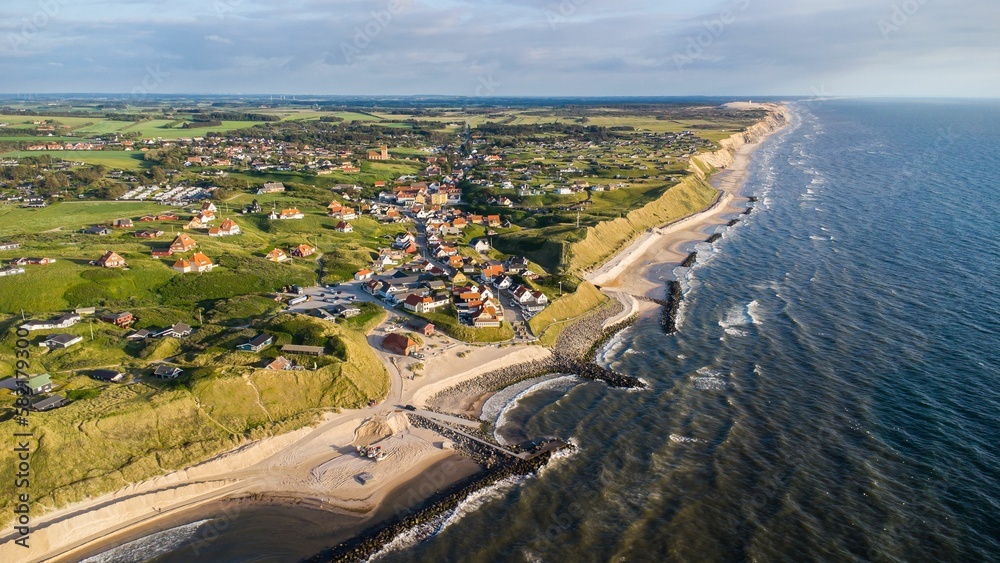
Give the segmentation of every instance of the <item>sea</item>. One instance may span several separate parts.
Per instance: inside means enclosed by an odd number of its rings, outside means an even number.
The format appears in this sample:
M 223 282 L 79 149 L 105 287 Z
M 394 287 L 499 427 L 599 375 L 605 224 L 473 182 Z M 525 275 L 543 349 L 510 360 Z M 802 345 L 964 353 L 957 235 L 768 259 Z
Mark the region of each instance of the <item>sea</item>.
M 699 256 L 693 268 L 659 264 L 651 275 L 665 282 L 679 279 L 685 292 L 676 334 L 663 334 L 657 311 L 644 316 L 600 351 L 598 362 L 649 383 L 644 391 L 619 391 L 564 375 L 507 393 L 508 402 L 489 406 L 503 441 L 557 436 L 575 444 L 534 475 L 507 480 L 479 493 L 432 529 L 398 539 L 374 559 L 387 561 L 1000 561 L 1000 157 L 1000 103 L 991 101 L 817 100 L 795 102 L 790 125 L 764 142 L 754 155 L 742 193 L 757 199 L 736 225 L 707 228 L 724 236 L 715 242 L 690 244 Z M 213 560 L 250 561 L 294 560 L 312 553 L 268 552 L 266 538 L 257 542 L 253 556 L 237 548 L 241 535 L 224 531 L 214 539 Z M 185 561 L 184 529 L 141 549 L 145 559 Z M 283 531 L 281 545 L 295 542 Z

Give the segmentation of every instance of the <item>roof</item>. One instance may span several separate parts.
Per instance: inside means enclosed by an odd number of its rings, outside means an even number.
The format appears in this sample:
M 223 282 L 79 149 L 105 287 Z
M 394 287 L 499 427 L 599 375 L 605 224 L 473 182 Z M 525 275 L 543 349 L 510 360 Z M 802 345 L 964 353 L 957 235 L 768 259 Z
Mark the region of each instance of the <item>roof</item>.
M 82 340 L 82 337 L 74 335 L 68 334 L 54 334 L 48 336 L 45 340 L 45 342 L 54 342 L 60 344 L 66 345 L 78 340 Z
M 166 375 L 173 375 L 182 371 L 181 369 L 176 367 L 165 365 L 158 365 L 154 370 L 153 374 L 157 376 Z
M 411 347 L 417 346 L 416 342 L 408 337 L 398 333 L 392 333 L 384 338 L 383 343 L 383 347 L 390 351 L 400 354 L 406 354 Z
M 267 334 L 260 334 L 251 339 L 247 344 L 254 346 L 261 346 L 266 344 L 271 341 L 273 337 Z
M 324 347 L 293 345 L 286 345 L 281 348 L 281 352 L 293 353 L 316 354 L 322 354 L 326 351 Z
M 96 379 L 106 381 L 112 381 L 120 378 L 124 375 L 122 372 L 115 370 L 102 369 L 98 369 L 91 372 L 91 376 Z
M 27 380 L 26 384 L 29 388 L 36 389 L 51 384 L 51 376 L 47 373 L 33 376 Z
M 58 395 L 54 395 L 31 404 L 31 408 L 36 411 L 42 411 L 60 407 L 66 403 L 67 399 Z
M 205 255 L 201 253 L 195 253 L 192 257 L 192 261 L 196 266 L 201 267 L 212 265 L 212 261 Z

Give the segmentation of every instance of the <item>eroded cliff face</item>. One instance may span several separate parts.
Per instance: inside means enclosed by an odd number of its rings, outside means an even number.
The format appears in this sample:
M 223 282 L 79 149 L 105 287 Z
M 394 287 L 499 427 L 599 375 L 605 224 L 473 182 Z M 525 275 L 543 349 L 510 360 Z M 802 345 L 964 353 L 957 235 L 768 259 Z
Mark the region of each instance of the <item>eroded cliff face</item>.
M 720 141 L 721 148 L 715 151 L 696 155 L 691 158 L 691 164 L 689 170 L 700 178 L 706 178 L 711 168 L 724 169 L 732 165 L 738 150 L 745 145 L 755 143 L 774 131 L 785 125 L 788 121 L 787 109 L 783 105 L 767 104 L 769 115 L 759 122 L 738 133 Z

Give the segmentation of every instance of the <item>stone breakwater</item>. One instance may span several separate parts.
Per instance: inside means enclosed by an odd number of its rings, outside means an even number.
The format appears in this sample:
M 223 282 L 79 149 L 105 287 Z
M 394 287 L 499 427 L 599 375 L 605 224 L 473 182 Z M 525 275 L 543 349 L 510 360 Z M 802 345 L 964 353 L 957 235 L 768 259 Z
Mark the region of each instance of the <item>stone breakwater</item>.
M 680 265 L 680 267 L 690 268 L 694 266 L 696 262 L 697 258 L 697 252 L 691 252 Z
M 565 355 L 572 357 L 583 357 L 588 353 L 597 339 L 601 338 L 604 332 L 603 327 L 606 321 L 621 313 L 624 309 L 624 305 L 619 300 L 615 299 L 604 306 L 579 319 L 563 330 L 556 342 L 554 349 Z
M 616 334 L 631 325 L 637 319 L 634 315 L 605 329 L 604 323 L 625 309 L 617 300 L 581 319 L 563 331 L 554 347 L 558 351 L 550 359 L 516 364 L 486 373 L 437 393 L 425 403 L 429 410 L 442 410 L 441 405 L 456 397 L 476 397 L 496 392 L 522 381 L 555 373 L 575 374 L 581 378 L 604 382 L 612 388 L 641 388 L 645 386 L 639 379 L 606 369 L 593 363 L 597 350 Z
M 728 227 L 732 227 L 736 225 L 740 222 L 740 219 L 739 218 L 735 218 L 728 222 L 727 225 Z
M 662 307 L 660 324 L 665 334 L 672 334 L 676 333 L 677 329 L 676 323 L 678 314 L 683 297 L 683 293 L 681 285 L 679 281 L 669 281 L 667 284 L 667 299 L 662 303 Z
M 410 421 L 413 426 L 432 429 L 454 441 L 457 450 L 484 466 L 484 470 L 441 491 L 407 513 L 401 513 L 367 530 L 361 534 L 335 547 L 308 559 L 309 562 L 347 562 L 364 561 L 379 552 L 396 538 L 421 526 L 435 526 L 443 519 L 448 517 L 470 496 L 507 478 L 534 474 L 549 462 L 554 451 L 573 446 L 556 441 L 546 441 L 535 443 L 532 451 L 536 454 L 527 459 L 510 456 L 500 451 L 470 439 L 444 426 L 417 416 L 410 415 Z
M 716 242 L 722 238 L 722 234 L 720 233 L 716 233 L 712 235 L 706 240 L 707 243 L 711 244 Z

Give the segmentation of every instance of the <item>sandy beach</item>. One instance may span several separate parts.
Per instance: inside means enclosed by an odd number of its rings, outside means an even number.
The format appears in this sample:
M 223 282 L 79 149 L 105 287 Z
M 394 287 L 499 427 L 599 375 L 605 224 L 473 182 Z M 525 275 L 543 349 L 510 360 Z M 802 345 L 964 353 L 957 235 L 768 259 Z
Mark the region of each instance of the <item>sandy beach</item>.
M 712 227 L 726 224 L 728 220 L 723 217 L 745 211 L 748 199 L 738 194 L 748 174 L 748 168 L 753 152 L 778 129 L 761 130 L 750 142 L 741 142 L 735 147 L 697 157 L 721 170 L 708 180 L 719 192 L 716 201 L 707 209 L 645 233 L 606 263 L 589 274 L 586 279 L 610 294 L 624 293 L 637 296 L 660 297 L 651 292 L 663 290 L 661 282 L 647 278 L 647 273 L 653 265 L 672 263 L 680 264 L 689 254 L 681 249 L 686 244 L 705 240 L 710 235 L 705 232 Z M 656 307 L 653 303 L 640 302 L 635 305 L 639 311 Z M 784 111 L 783 107 L 763 103 L 760 107 Z
M 339 511 L 356 515 L 373 515 L 389 493 L 423 473 L 426 469 L 456 455 L 439 436 L 425 429 L 411 428 L 397 406 L 411 402 L 418 404 L 438 391 L 504 365 L 548 357 L 551 352 L 539 346 L 469 346 L 439 336 L 441 347 L 426 358 L 425 375 L 409 379 L 411 358 L 381 356 L 389 368 L 392 387 L 387 400 L 376 408 L 325 415 L 317 425 L 279 436 L 256 441 L 189 468 L 126 487 L 114 493 L 71 505 L 36 518 L 31 536 L 30 556 L 25 557 L 24 549 L 9 542 L 0 545 L 0 561 L 74 560 L 81 551 L 93 552 L 96 544 L 111 546 L 140 528 L 157 531 L 157 522 L 175 526 L 178 514 L 195 512 L 200 507 L 227 498 L 254 496 L 285 502 L 306 502 L 330 511 Z M 382 442 L 388 455 L 382 463 L 364 459 L 355 454 L 355 445 L 365 445 Z M 364 484 L 355 477 L 365 473 L 370 475 Z
M 110 494 L 55 510 L 34 519 L 30 553 L 9 541 L 0 546 L 0 561 L 76 560 L 82 551 L 93 552 L 95 545 L 112 545 L 135 530 L 175 525 L 178 515 L 219 500 L 257 495 L 277 499 L 307 500 L 327 510 L 373 515 L 387 494 L 434 465 L 456 455 L 440 437 L 429 431 L 411 427 L 399 407 L 410 404 L 420 407 L 437 392 L 505 366 L 549 358 L 552 352 L 538 345 L 469 346 L 437 335 L 418 375 L 414 372 L 415 360 L 378 352 L 389 372 L 390 388 L 387 399 L 377 408 L 326 414 L 315 426 L 250 443 L 195 466 L 132 485 Z M 656 305 L 635 299 L 663 286 L 644 277 L 652 264 L 681 262 L 687 255 L 679 249 L 687 242 L 705 240 L 708 227 L 725 223 L 724 216 L 744 210 L 746 203 L 737 193 L 745 178 L 751 155 L 770 131 L 763 131 L 751 141 L 704 158 L 721 171 L 710 180 L 721 193 L 711 208 L 645 234 L 587 278 L 626 306 L 609 324 Z M 378 463 L 358 457 L 354 446 L 381 443 L 388 455 L 386 461 Z M 463 410 L 476 410 L 477 397 Z

